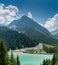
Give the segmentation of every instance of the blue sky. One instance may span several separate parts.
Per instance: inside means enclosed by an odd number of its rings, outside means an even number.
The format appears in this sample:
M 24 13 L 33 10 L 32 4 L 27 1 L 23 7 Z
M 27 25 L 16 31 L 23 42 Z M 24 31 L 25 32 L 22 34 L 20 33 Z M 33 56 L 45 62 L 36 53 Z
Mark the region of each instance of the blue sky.
M 0 3 L 2 3 L 6 6 L 11 5 L 17 6 L 19 10 L 19 14 L 25 14 L 25 15 L 29 12 L 31 12 L 33 16 L 34 19 L 37 20 L 38 23 L 45 24 L 48 19 L 53 17 L 54 16 L 58 13 L 58 0 L 0 0 Z
M 26 14 L 28 14 L 26 13 L 30 11 L 35 19 L 41 23 L 45 23 L 45 22 L 48 18 L 53 17 L 57 12 L 58 14 L 58 1 L 56 0 L 0 0 L 0 3 L 2 3 L 6 5 L 14 5 L 18 7 L 20 12 Z

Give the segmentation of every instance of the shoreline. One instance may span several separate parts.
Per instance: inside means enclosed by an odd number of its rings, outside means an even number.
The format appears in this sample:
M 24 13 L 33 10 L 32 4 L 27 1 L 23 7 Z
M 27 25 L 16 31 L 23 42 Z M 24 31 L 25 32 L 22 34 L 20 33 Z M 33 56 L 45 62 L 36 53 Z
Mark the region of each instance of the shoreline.
M 35 53 L 33 54 L 29 53 L 25 53 L 21 51 L 17 50 L 12 50 L 13 54 L 16 55 L 22 54 L 31 55 L 53 55 L 53 52 L 52 54 L 50 53 L 45 53 L 47 54 L 41 53 Z M 11 55 L 11 51 L 8 51 L 8 54 Z

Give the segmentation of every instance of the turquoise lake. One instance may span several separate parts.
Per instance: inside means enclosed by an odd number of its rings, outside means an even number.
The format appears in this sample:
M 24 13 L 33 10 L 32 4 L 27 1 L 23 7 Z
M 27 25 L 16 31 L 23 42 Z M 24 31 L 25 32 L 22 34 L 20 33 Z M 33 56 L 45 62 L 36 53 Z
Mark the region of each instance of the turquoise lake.
M 21 63 L 21 65 L 40 65 L 44 59 L 52 59 L 53 55 L 51 54 L 28 54 L 22 53 L 24 54 L 19 54 L 19 58 Z M 16 58 L 16 55 L 13 56 Z

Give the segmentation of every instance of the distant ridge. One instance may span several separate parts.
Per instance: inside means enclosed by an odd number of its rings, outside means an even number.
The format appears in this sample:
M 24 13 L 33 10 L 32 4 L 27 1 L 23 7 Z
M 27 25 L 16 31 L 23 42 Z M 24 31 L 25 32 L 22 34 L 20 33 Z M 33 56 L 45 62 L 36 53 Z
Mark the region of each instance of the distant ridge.
M 57 40 L 58 38 L 58 29 L 53 31 L 51 33 Z

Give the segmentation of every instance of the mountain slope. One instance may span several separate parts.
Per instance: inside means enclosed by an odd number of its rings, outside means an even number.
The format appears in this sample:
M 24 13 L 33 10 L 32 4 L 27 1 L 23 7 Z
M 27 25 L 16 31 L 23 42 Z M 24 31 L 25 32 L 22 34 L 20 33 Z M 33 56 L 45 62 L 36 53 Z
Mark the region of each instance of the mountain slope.
M 57 44 L 58 42 L 58 40 L 47 35 L 40 31 L 38 31 L 34 29 L 29 29 L 25 31 L 27 32 L 23 33 L 28 36 L 30 38 L 37 41 L 38 42 L 40 42 L 50 44 Z
M 21 17 L 21 19 L 13 21 L 14 22 L 10 23 L 9 27 L 14 30 L 19 31 L 17 32 L 21 32 L 28 36 L 30 38 L 37 41 L 37 42 L 41 42 L 51 44 L 57 44 L 58 42 L 58 40 L 57 40 L 53 38 L 51 37 L 53 37 L 48 30 L 39 24 L 35 22 L 35 21 L 31 19 L 26 16 L 22 16 L 24 17 Z
M 25 47 L 31 47 L 36 45 L 34 41 L 33 41 L 28 37 L 25 35 L 21 33 L 19 33 L 15 31 L 11 30 L 6 27 L 1 27 L 0 25 L 0 41 L 1 39 L 6 41 L 7 43 L 6 44 L 8 48 L 10 48 L 15 49 L 16 47 L 20 48 Z
M 54 30 L 56 31 L 52 31 L 51 33 L 57 40 L 58 38 L 58 30 Z
M 23 32 L 29 28 L 31 28 L 44 32 L 45 34 L 49 34 L 50 35 L 49 31 L 45 28 L 40 25 L 33 20 L 29 18 L 26 16 L 22 16 L 21 19 L 17 20 L 16 20 L 9 24 L 11 25 L 8 26 L 13 27 L 18 31 L 21 32 L 19 31 Z

